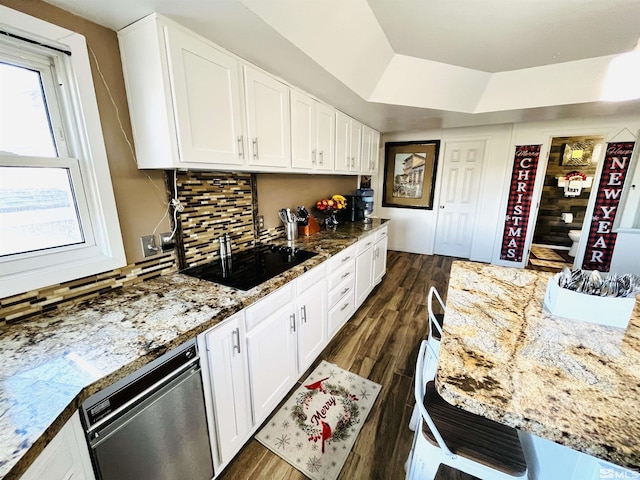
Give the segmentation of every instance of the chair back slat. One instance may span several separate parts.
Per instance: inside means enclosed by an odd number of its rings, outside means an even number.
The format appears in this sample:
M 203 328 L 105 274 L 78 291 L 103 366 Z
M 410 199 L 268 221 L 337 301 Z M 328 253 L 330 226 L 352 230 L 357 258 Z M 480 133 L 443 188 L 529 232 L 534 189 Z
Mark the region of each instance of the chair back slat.
M 437 366 L 437 356 L 433 348 L 427 340 L 422 340 L 416 364 L 415 384 L 414 392 L 416 404 L 422 418 L 427 425 L 443 452 L 453 458 L 456 456 L 450 451 L 423 403 L 426 389 L 426 383 L 430 380 L 434 379 Z
M 443 313 L 446 313 L 446 308 L 442 299 L 435 287 L 431 286 L 428 294 L 427 301 L 429 320 L 429 337 L 432 337 L 434 329 L 436 329 L 442 338 L 442 329 L 436 318 L 433 307 L 433 302 L 434 296 L 438 302 Z

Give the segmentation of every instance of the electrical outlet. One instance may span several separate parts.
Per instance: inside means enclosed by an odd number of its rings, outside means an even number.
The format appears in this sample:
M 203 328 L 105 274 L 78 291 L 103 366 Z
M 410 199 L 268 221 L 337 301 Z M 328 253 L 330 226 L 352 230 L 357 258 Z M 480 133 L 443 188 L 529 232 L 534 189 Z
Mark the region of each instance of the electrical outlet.
M 264 222 L 264 217 L 263 215 L 259 215 L 257 216 L 258 230 L 264 230 L 265 227 Z
M 159 251 L 156 245 L 155 236 L 153 235 L 150 235 L 141 237 L 141 242 L 143 255 L 145 258 L 151 256 L 156 255 Z
M 161 252 L 166 252 L 172 250 L 175 246 L 175 242 L 171 235 L 171 232 L 167 232 L 158 234 L 158 243 L 160 247 Z

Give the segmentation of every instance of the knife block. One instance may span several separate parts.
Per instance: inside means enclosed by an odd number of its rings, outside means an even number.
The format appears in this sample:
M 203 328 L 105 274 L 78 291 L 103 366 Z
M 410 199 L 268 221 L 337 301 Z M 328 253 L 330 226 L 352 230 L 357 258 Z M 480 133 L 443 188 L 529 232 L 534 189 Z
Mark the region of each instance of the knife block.
M 320 231 L 320 227 L 316 220 L 314 216 L 309 215 L 308 220 L 308 225 L 303 226 L 301 225 L 298 226 L 299 231 L 299 235 L 305 236 L 309 236 Z

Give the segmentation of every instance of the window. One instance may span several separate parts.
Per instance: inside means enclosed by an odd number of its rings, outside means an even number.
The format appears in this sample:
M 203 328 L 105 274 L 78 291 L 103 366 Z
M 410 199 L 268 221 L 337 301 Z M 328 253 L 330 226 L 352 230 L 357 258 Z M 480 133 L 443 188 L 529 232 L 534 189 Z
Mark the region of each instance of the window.
M 119 228 L 84 37 L 69 31 L 0 6 L 0 16 L 8 25 L 0 25 L 0 137 L 0 298 L 57 283 L 95 274 L 122 266 L 126 263 Z M 43 40 L 42 32 L 49 33 Z

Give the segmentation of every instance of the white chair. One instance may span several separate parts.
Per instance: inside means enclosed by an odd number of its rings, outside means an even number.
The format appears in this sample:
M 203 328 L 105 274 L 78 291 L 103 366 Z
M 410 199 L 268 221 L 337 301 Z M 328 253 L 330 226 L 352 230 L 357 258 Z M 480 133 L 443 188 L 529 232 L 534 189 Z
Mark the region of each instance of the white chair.
M 440 465 L 444 464 L 458 470 L 485 480 L 501 480 L 526 478 L 527 467 L 517 431 L 512 428 L 466 411 L 448 403 L 440 397 L 436 390 L 433 376 L 425 377 L 424 372 L 433 370 L 430 364 L 437 362 L 437 356 L 428 341 L 423 339 L 416 364 L 415 387 L 415 397 L 421 419 L 421 428 L 416 428 L 412 447 L 406 466 L 406 480 L 433 480 Z
M 443 330 L 444 316 L 446 312 L 446 308 L 442 299 L 435 287 L 431 286 L 428 293 L 427 298 L 429 328 L 427 338 L 427 340 L 433 349 L 437 357 L 439 355 L 441 338 Z M 420 420 L 420 414 L 417 404 L 414 407 L 409 424 L 409 429 L 414 432 Z M 423 372 L 423 378 L 432 378 L 435 374 L 435 361 L 432 367 L 433 371 L 427 371 Z M 434 310 L 434 296 L 438 303 L 440 312 L 436 313 Z

